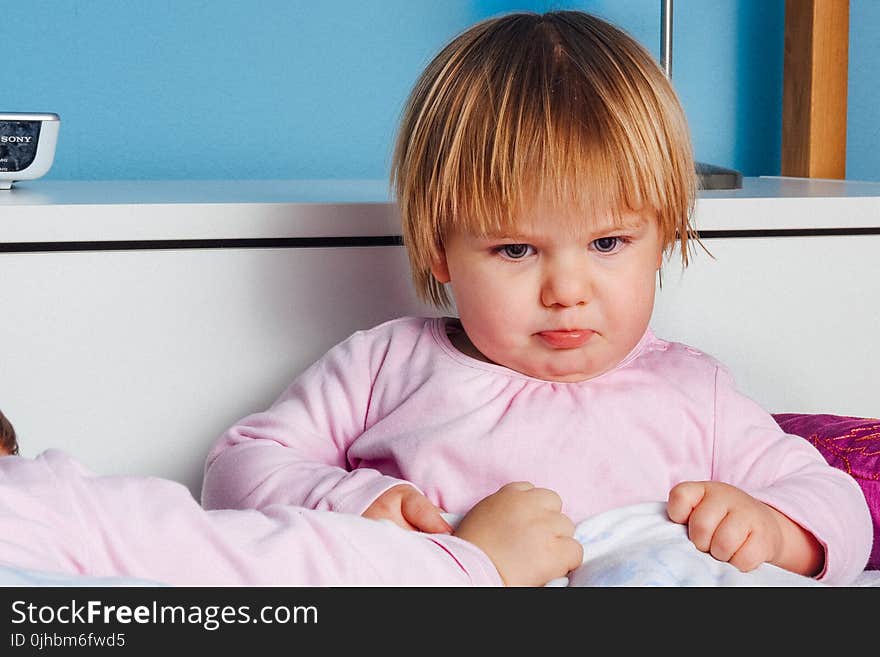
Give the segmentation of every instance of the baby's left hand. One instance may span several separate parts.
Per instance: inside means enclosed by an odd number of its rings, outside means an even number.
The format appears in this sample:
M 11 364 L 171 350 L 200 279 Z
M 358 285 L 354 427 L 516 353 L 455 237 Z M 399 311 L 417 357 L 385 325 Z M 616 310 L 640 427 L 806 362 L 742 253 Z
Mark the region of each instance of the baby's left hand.
M 712 481 L 679 483 L 671 489 L 668 498 L 667 512 L 670 519 L 678 524 L 687 524 L 689 538 L 700 551 L 707 552 L 720 561 L 727 562 L 744 572 L 752 570 L 762 563 L 777 561 L 783 546 L 783 531 L 775 510 L 736 487 L 724 483 Z

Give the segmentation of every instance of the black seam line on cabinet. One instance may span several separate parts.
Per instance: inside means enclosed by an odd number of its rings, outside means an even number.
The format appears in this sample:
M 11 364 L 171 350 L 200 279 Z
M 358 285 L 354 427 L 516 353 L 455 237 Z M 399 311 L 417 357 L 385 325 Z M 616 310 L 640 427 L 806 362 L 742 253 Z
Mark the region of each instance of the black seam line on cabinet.
M 0 243 L 0 252 L 43 252 L 74 251 L 139 250 L 243 248 L 305 248 L 395 246 L 402 245 L 402 237 L 394 235 L 377 236 L 307 237 L 276 238 L 204 239 L 178 240 L 129 240 L 105 241 L 38 242 Z
M 702 239 L 723 238 L 777 237 L 831 236 L 880 235 L 880 226 L 872 227 L 826 228 L 796 229 L 754 229 L 732 230 L 703 230 L 698 233 Z
M 398 235 L 375 236 L 303 237 L 279 238 L 263 238 L 167 240 L 136 240 L 37 242 L 20 242 L 0 243 L 0 253 L 83 251 L 195 249 L 242 248 L 305 248 L 399 246 L 403 244 L 402 237 Z M 719 230 L 705 230 L 699 232 L 701 239 L 751 238 L 758 237 L 850 236 L 867 235 L 880 235 L 880 227 L 853 227 L 849 228 L 781 229 Z

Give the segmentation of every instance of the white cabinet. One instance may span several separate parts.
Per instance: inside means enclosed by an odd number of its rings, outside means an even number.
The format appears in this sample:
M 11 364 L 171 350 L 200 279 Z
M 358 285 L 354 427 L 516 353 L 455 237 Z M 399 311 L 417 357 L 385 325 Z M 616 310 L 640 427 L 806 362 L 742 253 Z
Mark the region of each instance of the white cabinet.
M 383 181 L 32 181 L 0 196 L 0 406 L 16 426 L 26 456 L 51 446 L 66 449 L 97 471 L 155 474 L 179 480 L 198 493 L 205 454 L 215 438 L 237 418 L 267 406 L 300 370 L 349 333 L 402 314 L 439 313 L 419 303 L 412 291 L 405 251 L 396 243 L 397 219 Z M 880 184 L 747 177 L 743 191 L 703 193 L 695 219 L 715 260 L 697 250 L 694 263 L 682 274 L 676 254 L 665 268 L 653 324 L 658 335 L 690 343 L 726 362 L 745 392 L 772 412 L 821 412 L 878 417 L 880 402 Z

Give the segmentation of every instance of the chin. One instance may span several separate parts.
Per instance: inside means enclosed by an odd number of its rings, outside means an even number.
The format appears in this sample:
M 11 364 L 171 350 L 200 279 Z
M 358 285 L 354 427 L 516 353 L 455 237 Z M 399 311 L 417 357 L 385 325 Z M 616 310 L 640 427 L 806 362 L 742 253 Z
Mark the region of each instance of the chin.
M 571 383 L 583 381 L 592 378 L 597 375 L 590 372 L 585 372 L 577 368 L 546 368 L 537 372 L 527 372 L 528 375 L 537 378 L 548 381 L 564 383 Z
M 612 368 L 600 366 L 594 363 L 589 363 L 586 368 L 582 358 L 576 363 L 571 363 L 569 367 L 564 366 L 550 367 L 545 368 L 544 374 L 539 377 L 545 379 L 558 382 L 579 382 L 594 378 L 602 374 Z

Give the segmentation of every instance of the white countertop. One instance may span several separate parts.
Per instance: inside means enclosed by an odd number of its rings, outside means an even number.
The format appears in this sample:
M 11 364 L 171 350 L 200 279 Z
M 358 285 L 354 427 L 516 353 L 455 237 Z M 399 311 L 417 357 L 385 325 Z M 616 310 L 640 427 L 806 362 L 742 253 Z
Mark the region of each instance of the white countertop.
M 0 191 L 0 242 L 64 242 L 138 240 L 235 239 L 302 237 L 334 237 L 400 234 L 399 223 L 386 180 L 206 180 L 72 181 L 38 180 L 17 183 L 11 191 Z M 740 190 L 709 190 L 699 193 L 694 221 L 698 230 L 777 230 L 831 228 L 880 228 L 880 183 L 870 182 L 768 177 L 746 178 Z
M 708 190 L 700 192 L 696 207 L 695 223 L 698 230 L 782 230 L 828 228 L 880 228 L 880 182 L 777 177 L 744 178 L 742 190 Z
M 40 180 L 19 182 L 8 192 L 0 196 L 0 206 L 92 205 L 235 204 L 286 203 L 383 203 L 389 202 L 388 182 L 384 180 L 293 180 L 109 180 L 105 181 L 77 180 Z

